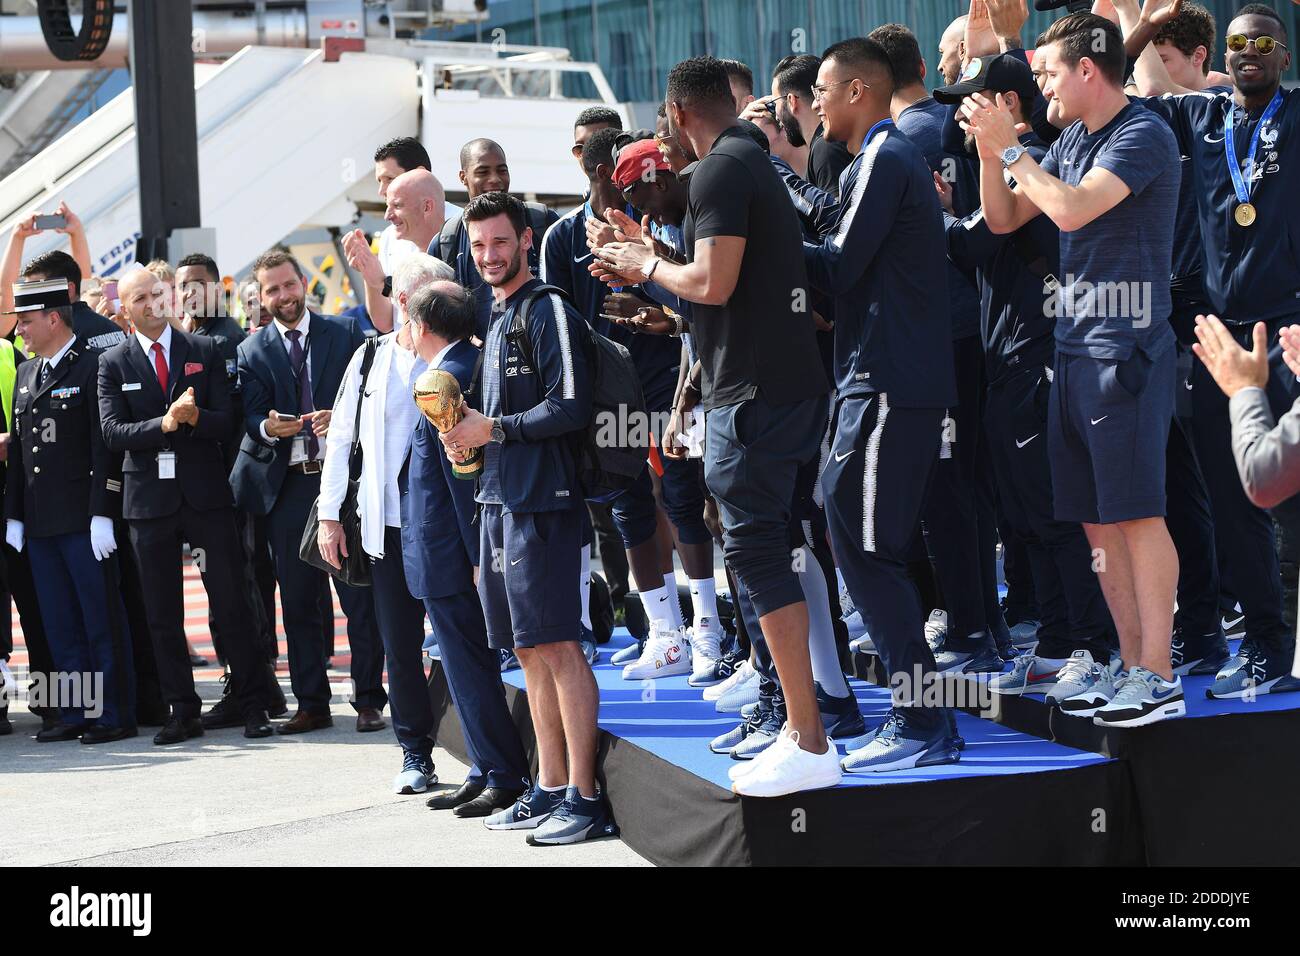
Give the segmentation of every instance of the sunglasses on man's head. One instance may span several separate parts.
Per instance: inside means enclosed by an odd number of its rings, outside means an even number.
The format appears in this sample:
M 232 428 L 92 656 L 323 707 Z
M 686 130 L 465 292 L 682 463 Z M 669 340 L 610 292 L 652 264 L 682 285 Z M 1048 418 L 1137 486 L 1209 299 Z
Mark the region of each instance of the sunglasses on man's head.
M 1287 50 L 1286 44 L 1268 35 L 1264 35 L 1254 38 L 1250 38 L 1243 34 L 1229 34 L 1226 39 L 1227 49 L 1232 52 L 1237 53 L 1243 52 L 1249 45 L 1253 44 L 1260 55 L 1266 56 L 1271 54 L 1277 46 Z

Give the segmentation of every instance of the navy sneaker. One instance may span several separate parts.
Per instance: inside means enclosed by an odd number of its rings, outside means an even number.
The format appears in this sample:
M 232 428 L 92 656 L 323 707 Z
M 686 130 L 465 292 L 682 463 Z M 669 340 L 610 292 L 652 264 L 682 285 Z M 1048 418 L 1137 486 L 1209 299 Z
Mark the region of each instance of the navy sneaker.
M 1176 626 L 1171 639 L 1171 661 L 1174 675 L 1179 676 L 1217 674 L 1231 658 L 1226 635 L 1221 629 L 1204 635 L 1185 635 L 1181 626 Z
M 743 715 L 743 721 L 731 730 L 713 739 L 710 743 L 709 747 L 712 752 L 718 754 L 728 754 L 746 738 L 757 731 L 767 718 L 770 713 L 770 702 L 760 699 L 751 714 Z
M 528 836 L 527 841 L 530 845 L 566 845 L 606 836 L 617 836 L 619 831 L 613 820 L 603 795 L 599 791 L 594 798 L 583 797 L 577 787 L 568 787 L 562 802 L 534 832 Z
M 861 735 L 865 730 L 865 723 L 860 711 L 855 697 L 851 691 L 845 697 L 836 697 L 828 694 L 819 683 L 815 683 L 816 698 L 826 736 L 832 738 L 840 738 Z
M 1247 699 L 1266 694 L 1300 690 L 1300 682 L 1291 676 L 1291 662 L 1294 655 L 1269 650 L 1258 644 L 1252 642 L 1246 649 L 1246 654 L 1240 665 L 1220 674 L 1206 692 L 1207 697 L 1214 699 Z
M 911 728 L 905 714 L 896 714 L 891 717 L 867 746 L 849 753 L 841 762 L 842 769 L 849 773 L 874 773 L 954 763 L 960 759 L 960 751 L 954 744 L 950 724 L 946 721 L 934 731 L 921 733 Z
M 563 802 L 566 794 L 565 790 L 546 791 L 537 783 L 532 788 L 521 796 L 511 807 L 485 818 L 484 823 L 487 828 L 493 830 L 513 830 L 538 828 Z
M 598 647 L 591 629 L 580 623 L 580 643 L 586 660 L 588 664 L 593 666 L 596 664 L 598 653 Z
M 521 666 L 514 651 L 510 649 L 503 648 L 498 650 L 500 672 L 505 673 Z
M 1004 660 L 994 639 L 986 631 L 964 638 L 956 638 L 949 633 L 941 650 L 935 654 L 936 670 L 941 673 L 1000 673 L 1004 668 Z

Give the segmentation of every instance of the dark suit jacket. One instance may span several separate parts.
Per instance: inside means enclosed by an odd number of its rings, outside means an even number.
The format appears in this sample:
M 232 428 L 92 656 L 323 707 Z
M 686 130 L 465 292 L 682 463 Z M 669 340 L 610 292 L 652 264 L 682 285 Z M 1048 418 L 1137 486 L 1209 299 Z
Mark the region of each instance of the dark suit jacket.
M 120 517 L 122 504 L 121 456 L 110 452 L 103 438 L 97 397 L 99 350 L 90 349 L 79 339 L 74 341 L 42 387 L 38 384 L 44 360 L 28 361 L 17 367 L 14 398 L 14 423 L 8 457 L 5 503 L 5 516 L 24 522 L 27 538 L 88 532 L 91 516 Z
M 231 427 L 231 403 L 224 363 L 210 340 L 172 329 L 168 396 L 164 396 L 152 362 L 133 335 L 106 351 L 100 360 L 98 381 L 100 417 L 105 442 L 110 451 L 123 453 L 123 517 L 129 521 L 174 515 L 183 502 L 198 511 L 230 507 L 232 502 L 220 443 L 228 439 Z M 182 425 L 169 435 L 162 432 L 162 419 L 169 405 L 192 386 L 200 412 L 196 426 Z M 165 450 L 176 452 L 175 479 L 158 478 L 157 454 Z
M 258 516 L 268 514 L 276 501 L 287 470 L 293 442 L 287 439 L 268 444 L 262 437 L 261 426 L 272 409 L 287 414 L 300 414 L 298 393 L 284 339 L 273 322 L 247 337 L 238 347 L 238 374 L 243 396 L 245 433 L 229 480 L 238 507 Z M 349 361 L 365 338 L 356 320 L 310 314 L 308 333 L 309 363 L 314 407 L 318 410 L 332 409 Z
M 422 415 L 412 436 L 398 480 L 401 506 L 403 558 L 408 587 L 414 598 L 443 598 L 473 588 L 472 568 L 480 563 L 478 527 L 474 521 L 476 481 L 455 478 L 436 429 Z M 450 348 L 437 367 L 455 374 L 463 394 L 470 386 L 479 350 L 465 339 Z

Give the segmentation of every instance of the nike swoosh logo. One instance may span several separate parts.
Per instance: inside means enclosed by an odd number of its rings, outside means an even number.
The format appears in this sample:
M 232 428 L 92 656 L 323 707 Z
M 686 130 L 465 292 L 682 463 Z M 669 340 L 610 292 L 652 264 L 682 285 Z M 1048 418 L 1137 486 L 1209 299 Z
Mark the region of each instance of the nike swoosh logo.
M 1031 436 L 1023 441 L 1016 440 L 1016 445 L 1018 449 L 1022 449 L 1036 438 L 1037 438 L 1039 433 L 1035 433 L 1035 435 Z
M 1151 694 L 1153 700 L 1158 702 L 1169 698 L 1177 693 L 1179 688 L 1175 685 L 1162 693 L 1160 688 L 1153 688 Z
M 1224 138 L 1222 135 L 1217 138 L 1211 138 L 1210 134 L 1206 133 L 1203 138 L 1205 142 L 1211 144 L 1218 144 L 1224 142 Z
M 1032 683 L 1040 681 L 1055 680 L 1058 672 L 1056 671 L 1041 672 L 1035 673 L 1031 667 L 1026 676 L 1027 683 Z
M 1092 425 L 1094 426 L 1109 417 L 1108 415 L 1095 419 L 1090 419 Z
M 1189 379 L 1185 384 L 1185 388 L 1188 390 L 1193 390 L 1193 384 Z
M 510 561 L 510 566 L 515 566 L 523 560 L 522 558 L 518 559 L 517 559 Z
M 837 463 L 841 462 L 851 456 L 855 452 L 851 451 L 842 455 L 836 454 L 835 459 Z
M 1231 619 L 1224 617 L 1221 620 L 1222 627 L 1226 631 L 1233 628 L 1244 619 L 1244 614 Z
M 589 252 L 585 257 L 577 258 L 576 256 L 573 260 L 575 264 L 585 262 L 593 257 L 594 253 Z

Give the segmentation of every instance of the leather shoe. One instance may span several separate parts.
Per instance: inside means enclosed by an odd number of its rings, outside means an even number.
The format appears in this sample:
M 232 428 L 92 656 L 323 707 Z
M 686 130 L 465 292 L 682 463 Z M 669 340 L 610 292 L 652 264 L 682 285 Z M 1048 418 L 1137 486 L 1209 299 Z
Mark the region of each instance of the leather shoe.
M 36 736 L 36 742 L 62 742 L 77 739 L 88 729 L 86 724 L 71 725 L 58 722 L 52 726 L 43 728 Z
M 91 745 L 112 742 L 136 736 L 138 732 L 133 728 L 116 727 L 96 725 L 87 729 L 81 736 L 81 744 L 86 745 Z
M 169 717 L 161 730 L 154 736 L 153 741 L 155 745 L 165 745 L 183 742 L 184 740 L 201 736 L 205 733 L 201 721 L 197 718 L 182 718 L 174 715 Z
M 7 708 L 0 708 L 0 736 L 7 736 L 13 733 L 12 723 L 8 719 Z
M 242 726 L 245 720 L 239 709 L 239 702 L 234 691 L 234 683 L 229 674 L 223 674 L 220 678 L 224 686 L 221 699 L 199 718 L 205 730 L 211 730 Z
M 275 732 L 281 735 L 297 734 L 332 727 L 333 725 L 332 716 L 328 714 L 313 714 L 304 710 L 299 710 L 287 722 L 276 726 Z
M 250 739 L 267 738 L 273 734 L 274 728 L 267 718 L 265 711 L 259 710 L 249 714 L 245 719 L 243 736 Z
M 367 707 L 358 709 L 356 721 L 356 731 L 360 733 L 379 731 L 387 727 L 387 723 L 377 709 Z
M 429 798 L 425 803 L 428 808 L 438 810 L 453 809 L 478 797 L 485 790 L 485 785 L 479 781 L 465 781 L 458 790 L 448 793 L 443 793 Z
M 511 789 L 491 787 L 485 790 L 474 799 L 455 808 L 453 812 L 457 816 L 463 818 L 472 818 L 485 817 L 512 806 L 524 792 L 520 789 Z
M 270 691 L 267 703 L 267 710 L 270 717 L 275 718 L 283 718 L 288 716 L 288 708 L 286 698 L 276 678 L 273 673 L 270 682 Z

